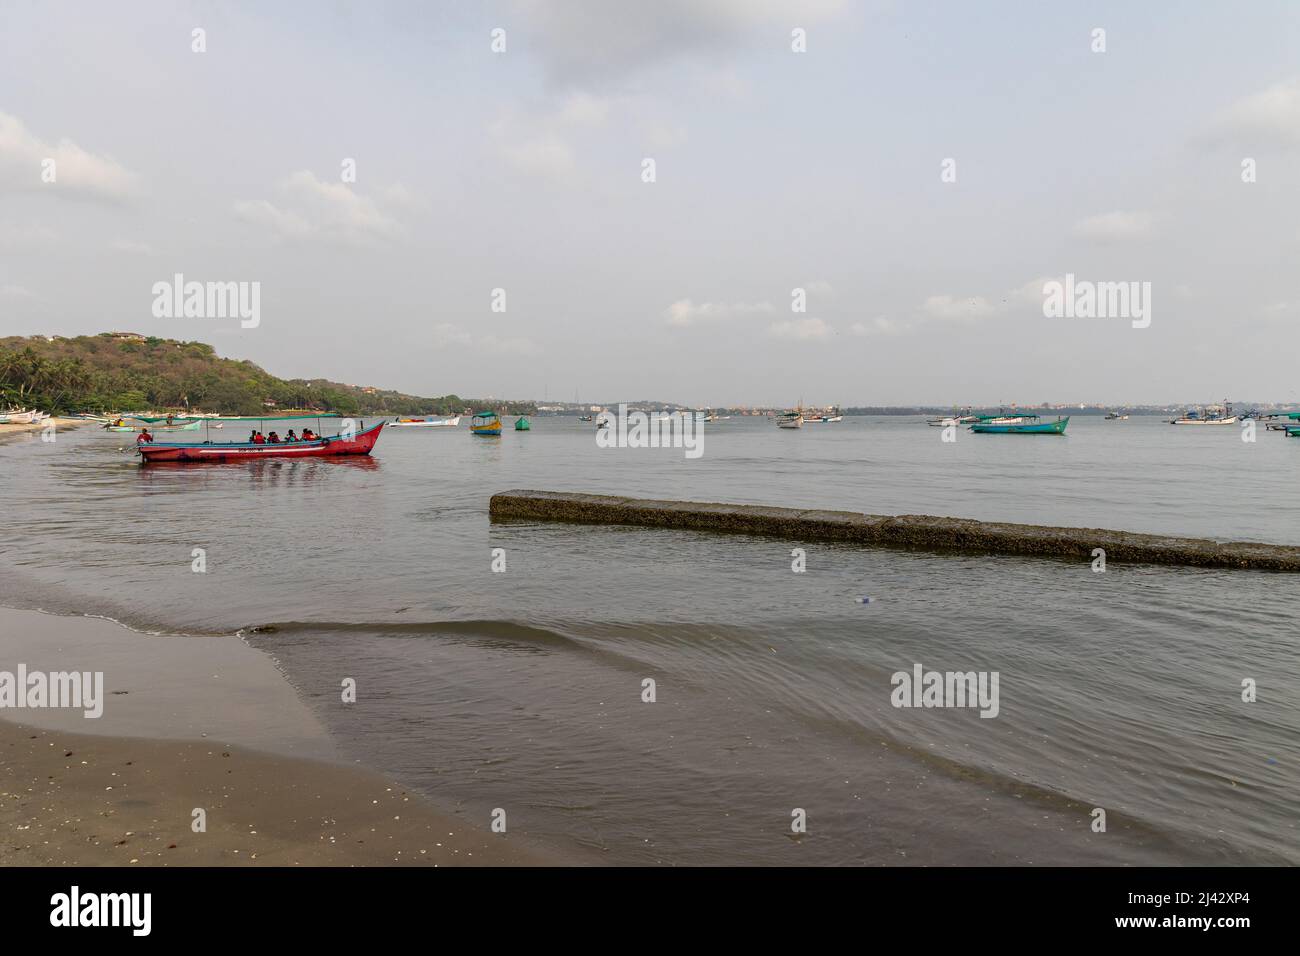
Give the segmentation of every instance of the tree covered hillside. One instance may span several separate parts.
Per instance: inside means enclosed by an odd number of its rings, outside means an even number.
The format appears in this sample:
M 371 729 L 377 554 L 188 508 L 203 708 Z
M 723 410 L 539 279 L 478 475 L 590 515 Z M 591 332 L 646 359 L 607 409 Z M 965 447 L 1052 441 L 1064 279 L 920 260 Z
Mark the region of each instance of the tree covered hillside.
M 53 413 L 191 409 L 234 415 L 262 415 L 268 408 L 320 410 L 345 414 L 452 414 L 480 403 L 453 395 L 429 398 L 314 379 L 282 380 L 249 361 L 222 358 L 206 343 L 112 333 L 68 338 L 39 336 L 0 338 L 0 406 L 33 407 Z M 533 412 L 532 403 L 494 403 L 494 407 L 513 413 Z

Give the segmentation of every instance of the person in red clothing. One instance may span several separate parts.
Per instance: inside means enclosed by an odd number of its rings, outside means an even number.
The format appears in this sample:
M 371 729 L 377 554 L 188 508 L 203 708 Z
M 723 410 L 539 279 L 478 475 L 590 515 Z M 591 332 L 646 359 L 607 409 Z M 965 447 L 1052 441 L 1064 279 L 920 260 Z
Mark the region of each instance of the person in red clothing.
M 264 436 L 260 432 L 256 432 L 251 440 L 255 444 L 265 444 L 266 440 Z
M 276 431 L 272 431 L 267 438 L 267 443 L 280 443 L 281 441 L 280 437 Z
M 301 437 L 303 441 L 312 441 L 316 440 L 318 436 L 308 427 L 304 427 Z
M 155 440 L 149 432 L 147 428 L 143 428 L 140 434 L 137 438 L 137 444 L 151 443 Z

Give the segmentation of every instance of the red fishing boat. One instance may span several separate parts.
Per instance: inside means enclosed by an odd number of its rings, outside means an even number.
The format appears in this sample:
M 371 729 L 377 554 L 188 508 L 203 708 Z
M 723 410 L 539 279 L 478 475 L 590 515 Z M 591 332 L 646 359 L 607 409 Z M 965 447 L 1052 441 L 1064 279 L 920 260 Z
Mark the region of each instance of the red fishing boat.
M 268 443 L 219 443 L 208 441 L 200 443 L 140 443 L 137 448 L 145 463 L 170 462 L 223 462 L 272 458 L 297 458 L 369 455 L 386 423 L 382 423 L 350 436 L 342 435 L 307 441 Z

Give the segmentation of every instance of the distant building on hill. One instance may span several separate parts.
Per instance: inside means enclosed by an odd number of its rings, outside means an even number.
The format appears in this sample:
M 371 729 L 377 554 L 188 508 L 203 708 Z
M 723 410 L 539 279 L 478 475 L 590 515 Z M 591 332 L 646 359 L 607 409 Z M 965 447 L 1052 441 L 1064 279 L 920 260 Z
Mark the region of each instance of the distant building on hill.
M 117 341 L 141 342 L 145 342 L 147 337 L 139 333 L 120 331 L 109 332 L 110 337 Z

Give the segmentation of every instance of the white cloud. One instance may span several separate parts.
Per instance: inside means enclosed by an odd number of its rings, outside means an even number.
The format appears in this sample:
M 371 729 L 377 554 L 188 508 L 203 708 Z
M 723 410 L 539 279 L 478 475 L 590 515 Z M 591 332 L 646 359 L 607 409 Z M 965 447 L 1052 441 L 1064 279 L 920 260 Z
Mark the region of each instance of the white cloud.
M 611 111 L 612 99 L 608 97 L 598 96 L 582 92 L 578 92 L 569 95 L 562 104 L 556 118 L 566 124 L 582 126 L 600 125 L 605 121 Z
M 35 223 L 0 223 L 0 248 L 19 250 L 50 246 L 57 241 L 57 234 L 46 225 Z
M 986 298 L 980 297 L 955 298 L 947 294 L 928 297 L 922 305 L 923 311 L 931 317 L 947 321 L 966 321 L 986 317 L 992 314 L 997 310 Z
M 575 161 L 572 149 L 555 134 L 545 134 L 539 137 L 506 149 L 506 157 L 516 169 L 531 174 L 554 178 L 565 178 L 574 171 Z
M 241 200 L 234 204 L 236 216 L 246 222 L 267 227 L 281 237 L 292 238 L 308 238 L 312 233 L 312 227 L 305 219 L 298 215 L 278 208 L 266 200 Z
M 777 338 L 806 341 L 827 338 L 833 334 L 833 328 L 823 320 L 818 318 L 803 318 L 803 319 L 774 322 L 769 329 L 769 334 Z
M 853 323 L 850 327 L 850 332 L 854 335 L 860 337 L 870 337 L 880 335 L 895 335 L 907 333 L 913 330 L 912 325 L 883 316 L 878 316 L 866 322 L 859 321 Z
M 472 344 L 473 339 L 470 333 L 459 326 L 451 323 L 441 323 L 433 327 L 432 334 L 433 344 L 437 346 L 456 345 L 467 346 Z
M 451 347 L 472 348 L 482 351 L 526 355 L 536 354 L 541 351 L 540 347 L 530 339 L 523 337 L 500 337 L 489 335 L 477 337 L 462 327 L 453 323 L 438 323 L 431 331 L 432 344 L 436 347 Z
M 424 198 L 400 182 L 390 184 L 380 188 L 377 193 L 381 200 L 388 205 L 402 207 L 414 207 L 422 204 Z
M 648 122 L 643 128 L 643 134 L 646 144 L 652 148 L 660 150 L 675 148 L 684 144 L 688 138 L 688 133 L 684 126 L 659 120 Z
M 118 238 L 111 241 L 109 245 L 113 251 L 129 254 L 150 256 L 156 254 L 154 248 L 147 243 L 137 241 Z
M 697 304 L 689 299 L 682 299 L 673 303 L 664 311 L 663 316 L 668 325 L 676 327 L 687 327 L 701 322 L 726 320 L 738 317 L 757 314 L 766 314 L 774 311 L 773 306 L 768 302 L 748 303 L 718 303 L 708 302 Z
M 368 244 L 376 240 L 392 239 L 401 234 L 402 228 L 398 222 L 381 211 L 372 199 L 353 190 L 348 184 L 323 181 L 308 170 L 300 170 L 290 175 L 280 186 L 285 198 L 285 206 L 279 206 L 266 199 L 237 201 L 234 205 L 236 216 L 244 221 L 265 227 L 279 238 L 301 240 L 316 239 L 354 244 Z
M 560 3 L 518 0 L 516 21 L 530 37 L 527 47 L 541 59 L 548 79 L 562 86 L 607 85 L 611 80 L 687 56 L 739 47 L 751 43 L 761 43 L 764 35 L 779 29 L 787 38 L 793 25 L 809 26 L 834 16 L 846 6 L 844 0 L 721 0 L 658 0 L 654 3 L 613 3 L 608 0 L 566 0 Z
M 39 138 L 15 116 L 0 112 L 0 190 L 44 191 L 53 196 L 118 201 L 131 197 L 136 189 L 136 176 L 109 156 L 89 152 L 66 137 L 53 144 Z M 43 182 L 42 177 L 43 163 L 50 158 L 54 161 L 54 182 Z
M 1265 317 L 1271 320 L 1279 320 L 1300 317 L 1300 301 L 1294 300 L 1284 300 L 1275 302 L 1267 306 L 1263 310 Z
M 1076 235 L 1101 242 L 1109 242 L 1138 240 L 1150 238 L 1152 234 L 1152 217 L 1146 212 L 1113 211 L 1108 213 L 1088 217 L 1075 224 L 1074 231 Z
M 1300 145 L 1300 78 L 1291 78 L 1237 100 L 1213 121 L 1202 140 L 1216 144 L 1233 144 L 1248 150 L 1257 145 L 1290 147 Z

